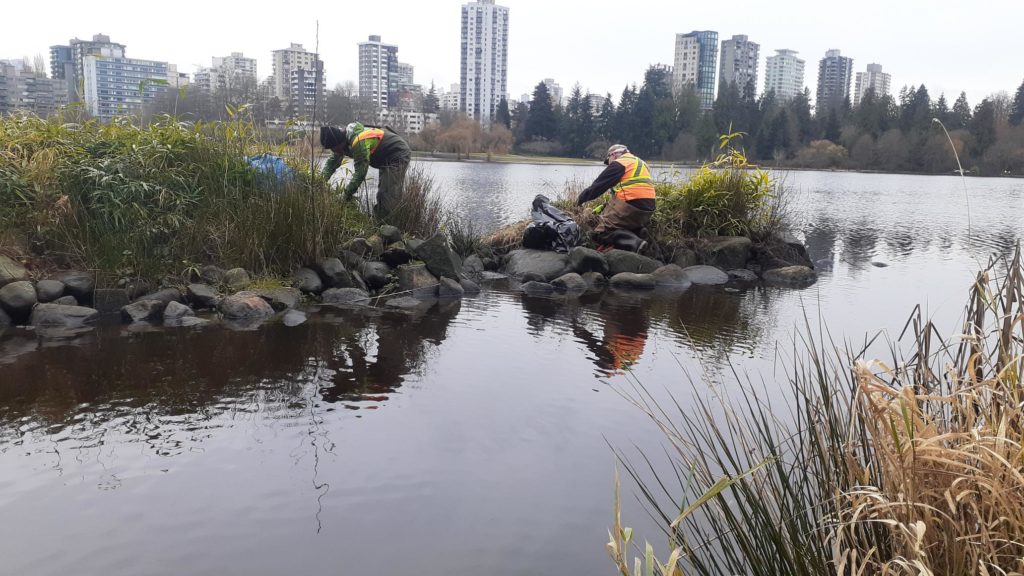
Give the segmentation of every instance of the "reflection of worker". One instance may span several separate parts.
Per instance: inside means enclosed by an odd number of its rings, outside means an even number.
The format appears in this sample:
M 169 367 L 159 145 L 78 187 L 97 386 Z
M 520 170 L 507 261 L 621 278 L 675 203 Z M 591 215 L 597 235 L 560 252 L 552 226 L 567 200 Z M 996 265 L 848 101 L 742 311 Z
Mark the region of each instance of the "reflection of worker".
M 645 162 L 629 152 L 626 146 L 617 143 L 609 148 L 605 161 L 607 167 L 590 186 L 581 192 L 577 200 L 578 206 L 600 197 L 610 189 L 611 193 L 609 200 L 600 213 L 600 220 L 593 233 L 594 240 L 603 245 L 614 245 L 625 248 L 629 247 L 638 252 L 646 244 L 637 237 L 653 216 L 656 206 L 656 193 L 649 169 Z
M 379 170 L 377 201 L 374 211 L 378 218 L 383 220 L 400 205 L 407 171 L 411 158 L 411 151 L 406 141 L 389 128 L 365 127 L 356 121 L 347 125 L 345 129 L 331 126 L 322 127 L 320 135 L 321 145 L 334 153 L 323 169 L 323 175 L 327 180 L 339 168 L 345 155 L 354 159 L 355 171 L 345 190 L 345 200 L 352 198 L 364 181 L 370 166 Z
M 603 335 L 601 339 L 577 322 L 573 322 L 573 334 L 585 344 L 590 351 L 594 353 L 594 361 L 604 376 L 622 375 L 637 363 L 644 351 L 647 339 L 648 319 L 646 314 L 632 307 L 624 308 L 612 307 L 602 311 L 604 316 Z

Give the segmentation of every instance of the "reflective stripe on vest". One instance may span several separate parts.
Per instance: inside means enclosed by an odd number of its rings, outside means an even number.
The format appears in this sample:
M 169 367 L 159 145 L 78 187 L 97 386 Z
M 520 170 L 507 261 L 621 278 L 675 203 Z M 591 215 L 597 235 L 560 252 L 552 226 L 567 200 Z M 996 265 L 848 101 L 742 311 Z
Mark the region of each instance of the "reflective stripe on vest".
M 650 172 L 645 162 L 631 154 L 626 154 L 615 160 L 626 168 L 621 180 L 612 189 L 619 199 L 626 202 L 639 199 L 655 199 L 656 194 Z
M 376 141 L 371 145 L 370 156 L 374 153 L 379 146 L 384 136 L 384 131 L 380 129 L 366 129 L 361 132 L 352 140 L 351 147 L 353 149 L 360 143 L 366 140 L 375 139 Z

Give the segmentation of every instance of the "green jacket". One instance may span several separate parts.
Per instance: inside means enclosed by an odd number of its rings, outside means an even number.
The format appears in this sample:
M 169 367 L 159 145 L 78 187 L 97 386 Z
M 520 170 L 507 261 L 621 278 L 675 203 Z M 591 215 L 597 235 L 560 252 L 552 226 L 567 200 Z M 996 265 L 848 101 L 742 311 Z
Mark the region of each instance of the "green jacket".
M 342 164 L 345 156 L 351 157 L 354 162 L 355 170 L 344 192 L 347 197 L 353 196 L 364 181 L 369 167 L 380 168 L 384 167 L 392 157 L 398 154 L 409 155 L 409 148 L 405 141 L 397 133 L 384 128 L 384 136 L 374 150 L 377 139 L 365 139 L 354 146 L 350 143 L 346 145 L 343 154 L 334 153 L 325 165 L 323 172 L 325 179 L 329 179 Z M 366 128 L 359 126 L 352 136 L 353 141 Z

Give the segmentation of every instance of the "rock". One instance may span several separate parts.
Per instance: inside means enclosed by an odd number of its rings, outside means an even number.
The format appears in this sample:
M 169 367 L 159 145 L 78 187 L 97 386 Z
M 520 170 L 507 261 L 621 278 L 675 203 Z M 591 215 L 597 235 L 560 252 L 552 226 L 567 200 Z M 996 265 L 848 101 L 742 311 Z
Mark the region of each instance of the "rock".
M 792 266 L 799 266 L 814 267 L 804 246 L 794 242 L 787 243 L 780 240 L 774 240 L 758 244 L 754 248 L 754 256 L 762 272 L 777 268 Z
M 108 315 L 117 314 L 122 308 L 130 303 L 130 299 L 127 292 L 122 289 L 98 289 L 94 291 L 93 302 L 93 306 L 102 315 Z
M 484 270 L 494 272 L 499 270 L 501 266 L 500 260 L 492 257 L 488 257 L 482 259 L 484 266 Z
M 410 264 L 399 267 L 398 272 L 398 288 L 400 292 L 411 292 L 417 296 L 431 296 L 437 294 L 439 281 L 427 268 L 425 264 Z
M 463 273 L 477 275 L 487 270 L 486 269 L 483 261 L 477 254 L 472 254 L 463 261 Z
M 247 271 L 242 268 L 235 268 L 225 272 L 223 281 L 225 285 L 229 290 L 234 291 L 243 290 L 251 285 L 252 281 Z
M 184 300 L 181 293 L 177 288 L 167 288 L 146 295 L 136 300 L 136 302 L 146 300 L 158 300 L 163 302 L 166 304 L 175 301 L 180 302 Z
M 680 247 L 675 249 L 671 263 L 683 269 L 697 265 L 699 261 L 696 252 L 688 248 L 684 248 Z
M 390 283 L 391 268 L 386 263 L 380 262 L 367 262 L 362 269 L 362 278 L 370 289 L 375 290 L 379 290 Z
M 305 323 L 308 319 L 306 314 L 297 310 L 290 310 L 283 316 L 282 320 L 285 326 L 290 327 L 295 327 Z
M 564 292 L 582 292 L 587 290 L 588 285 L 581 275 L 574 272 L 572 273 L 566 274 L 552 281 L 551 283 L 556 290 Z
M 380 237 L 386 246 L 397 243 L 402 241 L 402 232 L 397 227 L 389 225 L 382 225 L 379 230 Z
M 437 233 L 417 247 L 415 251 L 416 258 L 423 261 L 429 271 L 436 277 L 457 279 L 461 277 L 462 265 L 461 259 L 449 247 L 447 237 L 441 233 Z
M 127 293 L 129 300 L 133 301 L 153 290 L 151 284 L 145 280 L 137 278 L 122 278 L 117 281 L 116 287 L 123 290 Z
M 359 272 L 354 272 L 350 272 L 353 282 L 353 287 L 357 289 L 361 290 L 365 292 L 369 292 L 369 287 Z
M 548 294 L 553 293 L 555 289 L 553 285 L 545 282 L 530 281 L 522 284 L 522 290 L 528 294 Z
M 750 270 L 744 269 L 733 269 L 726 272 L 731 280 L 747 283 L 756 283 L 759 279 L 756 273 Z
M 38 301 L 35 286 L 29 281 L 23 280 L 6 284 L 0 290 L 0 306 L 9 314 L 14 318 L 23 321 L 27 318 L 32 308 Z
M 370 256 L 372 252 L 372 248 L 369 242 L 363 238 L 355 238 L 348 244 L 348 250 L 362 258 Z
M 208 285 L 217 286 L 225 281 L 226 271 L 219 267 L 212 265 L 208 265 L 201 268 L 199 276 L 202 281 Z
M 190 284 L 186 290 L 188 301 L 198 308 L 216 308 L 220 300 L 220 297 L 216 290 L 210 286 L 203 284 Z
M 304 293 L 311 294 L 319 294 L 324 291 L 324 286 L 318 274 L 314 271 L 308 268 L 300 268 L 293 274 L 293 286 Z
M 878 261 L 874 261 L 870 263 L 873 267 L 880 268 L 885 268 L 889 266 L 889 264 L 882 262 Z
M 764 272 L 763 277 L 766 283 L 777 286 L 796 287 L 804 287 L 809 286 L 815 283 L 817 279 L 817 274 L 811 269 L 805 266 L 790 266 L 786 267 L 772 269 Z
M 640 274 L 629 272 L 621 272 L 611 277 L 609 281 L 610 285 L 615 288 L 632 289 L 652 289 L 657 285 L 657 281 L 652 274 Z
M 605 286 L 607 283 L 607 278 L 602 274 L 598 272 L 587 272 L 581 276 L 590 288 L 599 288 Z
M 254 292 L 244 291 L 226 297 L 220 302 L 218 309 L 225 318 L 231 320 L 256 320 L 269 318 L 274 315 L 274 310 L 264 299 Z
M 684 269 L 687 277 L 694 285 L 719 285 L 727 283 L 729 279 L 728 275 L 723 271 L 715 267 L 706 265 L 690 266 Z
M 4 286 L 13 282 L 28 280 L 29 276 L 26 268 L 16 261 L 6 256 L 0 254 L 0 287 Z
M 400 297 L 391 299 L 386 302 L 385 306 L 389 308 L 400 309 L 413 309 L 424 306 L 424 302 L 414 297 Z
M 317 270 L 326 288 L 349 288 L 354 286 L 351 274 L 343 262 L 338 258 L 328 258 L 321 262 Z
M 613 276 L 625 272 L 640 274 L 651 274 L 663 265 L 661 262 L 645 256 L 631 252 L 616 249 L 603 253 L 608 265 L 608 274 Z
M 92 275 L 84 272 L 72 271 L 60 275 L 57 279 L 65 285 L 65 294 L 73 296 L 80 302 L 91 302 L 95 286 L 95 282 Z
M 121 314 L 124 319 L 131 322 L 152 321 L 156 321 L 161 318 L 163 312 L 169 303 L 158 300 L 142 300 L 125 306 L 121 310 Z
M 369 303 L 370 297 L 366 291 L 354 288 L 334 288 L 325 291 L 321 296 L 321 301 L 323 304 L 336 305 L 365 305 Z
M 205 319 L 194 316 L 186 316 L 175 322 L 171 325 L 178 327 L 201 327 L 211 324 L 210 320 Z M 165 320 L 165 326 L 167 323 Z
M 374 236 L 367 240 L 370 248 L 369 256 L 376 258 L 380 256 L 383 252 L 385 247 L 382 239 L 378 236 Z
M 463 289 L 465 295 L 474 295 L 479 294 L 481 290 L 480 286 L 471 280 L 464 278 L 460 280 L 460 284 Z
M 186 317 L 195 316 L 195 313 L 192 309 L 185 305 L 177 302 L 172 302 L 167 305 L 163 312 L 163 317 L 166 324 L 171 324 L 177 322 Z
M 692 283 L 686 272 L 680 267 L 674 264 L 668 264 L 656 270 L 652 274 L 658 286 L 664 286 L 687 287 Z
M 0 308 L 0 336 L 8 327 L 12 326 L 13 322 L 9 315 Z
M 350 250 L 344 250 L 340 253 L 339 258 L 347 270 L 354 271 L 361 269 L 366 261 L 363 257 Z
M 580 246 L 569 249 L 569 264 L 571 269 L 575 272 L 582 275 L 588 272 L 596 272 L 606 275 L 609 271 L 608 263 L 603 254 L 595 250 Z
M 405 241 L 406 249 L 410 251 L 414 255 L 416 251 L 424 242 L 423 240 L 414 238 L 412 238 Z
M 281 288 L 275 288 L 256 290 L 255 293 L 269 304 L 276 311 L 280 311 L 297 308 L 301 299 L 301 291 L 295 288 L 283 287 Z
M 441 279 L 438 288 L 438 296 L 441 298 L 461 298 L 464 296 L 465 292 L 460 282 L 451 278 L 446 277 Z
M 76 298 L 72 296 L 64 296 L 52 302 L 54 304 L 65 306 L 78 306 L 79 304 Z
M 62 328 L 79 328 L 93 321 L 99 317 L 99 312 L 91 308 L 62 305 L 54 303 L 47 303 L 34 306 L 30 318 L 30 324 L 35 327 Z
M 62 282 L 55 280 L 42 280 L 36 284 L 36 290 L 38 302 L 43 303 L 49 303 L 63 296 L 65 287 Z
M 533 282 L 537 282 L 546 283 L 547 279 L 544 275 L 534 272 L 528 272 L 523 274 L 520 280 L 522 283 Z
M 700 249 L 700 254 L 705 264 L 724 270 L 743 268 L 752 255 L 752 243 L 749 238 L 736 236 L 708 238 Z
M 523 278 L 528 274 L 535 274 L 546 283 L 561 276 L 570 271 L 568 255 L 550 251 L 526 249 L 519 249 L 509 253 L 505 270 L 508 275 L 518 278 Z
M 413 261 L 413 255 L 406 249 L 405 245 L 399 242 L 385 250 L 380 259 L 390 267 L 395 268 Z
M 490 271 L 486 271 L 480 275 L 481 282 L 492 282 L 497 281 L 506 280 L 510 277 L 506 274 Z

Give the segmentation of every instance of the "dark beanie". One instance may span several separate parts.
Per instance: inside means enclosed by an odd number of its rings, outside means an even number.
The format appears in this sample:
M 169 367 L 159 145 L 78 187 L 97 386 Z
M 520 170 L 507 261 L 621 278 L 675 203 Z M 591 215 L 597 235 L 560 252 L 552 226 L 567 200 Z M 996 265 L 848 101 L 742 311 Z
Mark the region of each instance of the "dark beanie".
M 322 126 L 320 132 L 320 142 L 323 148 L 332 149 L 341 144 L 345 143 L 345 136 L 344 131 L 339 128 L 331 126 Z

